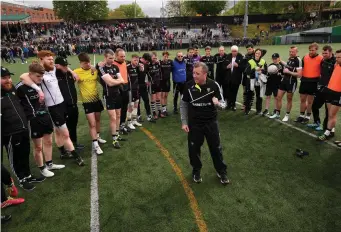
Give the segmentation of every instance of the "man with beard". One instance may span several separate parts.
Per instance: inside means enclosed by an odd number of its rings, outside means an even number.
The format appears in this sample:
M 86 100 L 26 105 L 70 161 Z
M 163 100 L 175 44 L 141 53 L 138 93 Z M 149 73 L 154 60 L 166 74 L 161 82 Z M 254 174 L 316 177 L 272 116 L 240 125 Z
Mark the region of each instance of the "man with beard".
M 186 82 L 187 82 L 193 79 L 193 67 L 194 61 L 193 57 L 194 49 L 190 47 L 190 48 L 187 49 L 187 55 L 183 57 L 184 61 L 186 64 Z
M 23 109 L 17 96 L 16 96 L 14 87 L 12 83 L 11 75 L 15 75 L 7 69 L 1 66 L 1 134 L 2 144 L 6 148 L 12 170 L 19 181 L 19 186 L 28 191 L 34 190 L 35 186 L 31 183 L 36 183 L 44 181 L 46 177 L 35 177 L 31 175 L 29 158 L 30 154 L 30 139 L 28 129 L 28 123 Z M 40 100 L 42 103 L 43 99 L 41 96 Z
M 46 105 L 51 116 L 55 129 L 56 134 L 55 139 L 57 145 L 61 153 L 61 158 L 68 158 L 71 156 L 67 153 L 70 152 L 72 156 L 76 161 L 79 166 L 84 166 L 84 162 L 83 160 L 76 151 L 74 146 L 70 138 L 69 132 L 65 122 L 66 114 L 66 108 L 64 104 L 64 99 L 61 92 L 58 84 L 58 80 L 55 74 L 56 73 L 56 69 L 54 65 L 54 55 L 51 51 L 45 50 L 41 50 L 37 55 L 40 60 L 40 64 L 44 67 L 45 71 L 43 78 L 42 84 L 42 88 L 38 87 L 31 79 L 28 72 L 19 77 L 24 84 L 31 87 L 37 91 L 38 91 L 39 96 L 41 91 L 43 91 Z
M 220 46 L 218 50 L 218 54 L 217 54 L 214 56 L 216 65 L 216 81 L 220 86 L 220 87 L 222 86 L 224 81 L 226 77 L 226 71 L 227 71 L 226 67 L 225 63 L 226 65 L 227 54 L 226 54 L 223 46 Z M 225 93 L 224 94 L 225 96 Z
M 212 79 L 213 80 L 215 80 L 214 75 L 214 63 L 215 59 L 214 56 L 211 55 L 211 48 L 212 47 L 208 46 L 206 47 L 205 48 L 205 56 L 202 56 L 200 59 L 200 61 L 204 63 L 208 66 L 209 70 L 208 73 L 208 77 Z
M 70 137 L 76 149 L 83 149 L 85 145 L 77 144 L 77 128 L 79 113 L 77 103 L 77 93 L 75 85 L 75 80 L 72 74 L 68 69 L 69 64 L 66 58 L 60 57 L 55 58 L 55 64 L 57 68 L 56 71 L 56 76 L 58 80 L 59 87 L 63 96 L 65 105 L 66 105 L 67 113 L 66 124 L 70 133 Z
M 160 82 L 161 88 L 161 97 L 162 113 L 166 116 L 168 115 L 167 108 L 167 102 L 168 94 L 170 91 L 171 84 L 170 82 L 170 78 L 172 70 L 173 63 L 172 60 L 169 59 L 169 53 L 166 51 L 162 53 L 163 57 L 163 59 L 159 61 L 161 66 L 161 84 Z
M 159 118 L 164 118 L 165 116 L 161 111 L 161 88 L 160 84 L 161 78 L 161 67 L 157 57 L 157 53 L 156 52 L 152 52 L 152 62 L 150 65 L 147 73 L 151 87 L 151 109 L 155 120 Z
M 140 58 L 139 63 L 143 67 L 143 71 L 140 71 L 138 79 L 139 88 L 138 86 L 139 92 L 139 96 L 138 113 L 137 111 L 138 116 L 138 120 L 139 122 L 143 122 L 140 109 L 141 105 L 141 97 L 144 103 L 145 109 L 147 116 L 147 121 L 154 123 L 155 121 L 152 116 L 151 111 L 149 99 L 148 87 L 146 83 L 146 74 L 149 68 L 149 66 L 151 62 L 151 57 L 149 53 L 144 53 L 142 57 Z
M 305 124 L 309 122 L 312 111 L 312 106 L 315 94 L 317 90 L 317 85 L 320 78 L 321 70 L 321 62 L 324 58 L 316 52 L 318 52 L 318 43 L 314 43 L 309 46 L 309 54 L 303 57 L 302 62 L 302 73 L 301 82 L 299 90 L 300 96 L 300 116 L 294 121 L 300 123 Z
M 56 170 L 61 169 L 65 167 L 65 165 L 54 164 L 52 160 L 53 129 L 53 125 L 49 114 L 47 110 L 44 102 L 39 102 L 39 95 L 36 90 L 29 86 L 25 85 L 20 81 L 16 86 L 16 92 L 24 109 L 26 116 L 29 121 L 30 136 L 32 139 L 34 147 L 34 157 L 37 165 L 40 170 L 41 174 L 46 177 L 51 177 L 55 174 L 50 170 Z M 29 66 L 29 76 L 33 82 L 37 85 L 41 85 L 45 71 L 43 67 L 39 64 L 35 63 Z M 43 162 L 43 152 L 45 159 L 45 165 Z
M 174 114 L 178 114 L 177 103 L 178 105 L 178 96 L 183 94 L 183 92 L 186 80 L 186 64 L 184 60 L 183 53 L 181 52 L 177 52 L 176 56 L 173 62 L 172 74 L 173 84 L 173 98 Z
M 225 65 L 227 69 L 226 78 L 226 79 L 223 85 L 223 91 L 227 100 L 227 109 L 231 109 L 236 112 L 236 108 L 235 105 L 238 91 L 242 78 L 242 74 L 244 70 L 240 67 L 243 61 L 243 55 L 241 55 L 238 51 L 238 47 L 235 45 L 231 47 L 231 53 L 227 54 L 226 60 L 225 61 Z

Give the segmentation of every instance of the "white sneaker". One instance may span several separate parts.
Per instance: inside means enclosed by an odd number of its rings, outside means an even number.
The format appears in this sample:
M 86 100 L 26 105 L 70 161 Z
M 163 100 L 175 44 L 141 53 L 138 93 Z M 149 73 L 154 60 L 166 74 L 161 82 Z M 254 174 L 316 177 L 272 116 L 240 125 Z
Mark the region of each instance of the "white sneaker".
M 107 142 L 107 141 L 99 137 L 98 136 L 97 140 L 99 143 L 104 144 Z
M 136 121 L 138 120 L 133 120 L 132 123 L 135 127 L 136 126 L 141 127 L 143 125 L 140 123 Z
M 44 170 L 40 170 L 41 174 L 46 177 L 53 177 L 54 175 L 54 173 L 50 171 L 46 168 L 42 169 Z
M 101 148 L 99 147 L 101 146 L 95 146 L 94 148 L 93 146 L 93 151 L 98 155 L 104 154 L 103 153 L 103 152 Z
M 131 122 L 127 124 L 127 127 L 132 130 L 135 130 L 136 129 Z
M 289 120 L 289 116 L 291 115 L 286 114 L 284 118 L 281 120 L 284 122 L 288 122 Z
M 53 164 L 51 165 L 47 165 L 47 169 L 50 170 L 57 170 L 65 168 L 65 165 Z
M 281 116 L 276 113 L 272 115 L 268 118 L 273 119 L 279 119 L 280 117 Z

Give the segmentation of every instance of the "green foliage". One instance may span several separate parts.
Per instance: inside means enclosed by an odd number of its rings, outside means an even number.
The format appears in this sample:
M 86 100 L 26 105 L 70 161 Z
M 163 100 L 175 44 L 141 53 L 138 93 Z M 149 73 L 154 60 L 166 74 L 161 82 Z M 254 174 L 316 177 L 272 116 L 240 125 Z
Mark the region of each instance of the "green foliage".
M 109 11 L 108 19 L 120 19 L 127 18 L 122 10 L 118 9 L 114 9 Z
M 59 1 L 53 0 L 53 7 L 58 17 L 64 19 L 65 21 L 78 22 L 84 22 L 94 20 L 104 19 L 107 18 L 109 10 L 108 8 L 108 4 L 106 0 L 92 1 Z
M 196 14 L 196 12 L 192 9 L 187 7 L 184 0 L 171 0 L 173 1 L 168 1 L 165 7 L 167 16 L 170 17 L 191 16 L 195 16 Z
M 146 16 L 139 5 L 137 3 L 134 3 L 130 4 L 124 4 L 119 6 L 118 8 L 114 9 L 114 11 L 119 12 L 116 14 L 121 15 L 123 12 L 124 18 L 134 18 L 135 16 L 135 5 L 136 7 L 136 18 L 142 18 L 146 17 Z
M 190 9 L 197 13 L 197 14 L 201 14 L 203 16 L 208 16 L 206 15 L 214 16 L 218 15 L 225 7 L 226 5 L 226 1 L 184 1 L 186 8 Z

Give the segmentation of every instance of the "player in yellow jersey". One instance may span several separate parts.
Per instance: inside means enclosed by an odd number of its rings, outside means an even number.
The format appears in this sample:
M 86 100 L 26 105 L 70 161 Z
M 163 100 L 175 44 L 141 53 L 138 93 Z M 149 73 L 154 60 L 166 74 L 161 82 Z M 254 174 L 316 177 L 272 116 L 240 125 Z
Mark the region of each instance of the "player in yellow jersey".
M 90 57 L 85 53 L 81 53 L 77 56 L 80 62 L 80 68 L 73 70 L 79 77 L 78 84 L 81 98 L 89 126 L 90 135 L 92 139 L 92 148 L 94 152 L 98 155 L 104 154 L 100 147 L 98 143 L 106 143 L 106 141 L 100 138 L 100 120 L 101 112 L 104 110 L 102 102 L 100 99 L 99 94 L 97 88 L 97 74 L 98 76 L 97 70 L 91 69 L 90 61 Z

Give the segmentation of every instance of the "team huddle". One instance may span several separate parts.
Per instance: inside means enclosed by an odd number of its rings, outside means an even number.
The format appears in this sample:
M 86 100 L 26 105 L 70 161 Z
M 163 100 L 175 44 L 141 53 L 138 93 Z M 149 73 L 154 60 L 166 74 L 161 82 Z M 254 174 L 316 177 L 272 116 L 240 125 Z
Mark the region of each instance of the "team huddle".
M 181 52 L 177 52 L 174 60 L 170 60 L 168 51 L 162 52 L 162 59 L 158 59 L 157 52 L 146 53 L 141 57 L 134 54 L 128 63 L 124 50 L 118 48 L 115 52 L 109 49 L 105 50 L 103 60 L 92 67 L 89 55 L 83 52 L 78 55 L 80 67 L 71 71 L 65 58 L 57 57 L 54 61 L 54 55 L 51 51 L 43 50 L 37 53 L 39 61 L 31 64 L 28 71 L 20 76 L 21 81 L 14 87 L 11 78 L 12 73 L 6 68 L 1 67 L 2 101 L 2 139 L 10 157 L 11 166 L 19 181 L 21 187 L 30 190 L 34 188 L 32 182 L 39 182 L 54 175 L 53 170 L 66 167 L 52 162 L 53 131 L 55 134 L 55 141 L 60 151 L 61 159 L 73 158 L 79 166 L 83 166 L 84 162 L 78 151 L 85 147 L 77 142 L 78 102 L 75 83 L 77 84 L 87 121 L 92 142 L 92 151 L 99 155 L 103 154 L 100 144 L 107 143 L 100 135 L 101 112 L 106 110 L 109 116 L 113 147 L 119 150 L 126 139 L 124 136 L 143 124 L 141 105 L 143 101 L 147 122 L 155 123 L 159 119 L 170 115 L 167 107 L 168 95 L 173 84 L 173 113 L 178 115 L 178 97 L 183 95 L 186 83 L 193 82 L 193 70 L 196 63 L 206 64 L 203 70 L 207 68 L 207 77 L 216 82 L 226 102 L 227 108 L 236 111 L 236 100 L 240 84 L 242 84 L 244 101 L 243 109 L 247 116 L 250 112 L 256 95 L 256 113 L 274 119 L 279 119 L 282 106 L 282 97 L 287 93 L 287 107 L 283 121 L 289 121 L 293 95 L 298 85 L 299 77 L 301 81 L 299 90 L 301 102 L 299 116 L 294 122 L 304 123 L 313 128 L 326 131 L 317 139 L 323 141 L 333 137 L 335 131 L 336 117 L 341 105 L 341 50 L 336 51 L 334 55 L 330 46 L 324 46 L 322 56 L 317 53 L 318 45 L 314 43 L 309 46 L 309 54 L 300 59 L 297 55 L 297 47 L 291 46 L 289 60 L 285 63 L 276 52 L 272 57 L 272 63 L 268 66 L 263 58 L 267 50 L 254 49 L 252 44 L 247 45 L 247 54 L 244 56 L 238 52 L 238 46 L 232 46 L 229 54 L 225 53 L 224 47 L 220 47 L 216 55 L 211 55 L 211 47 L 205 47 L 205 56 L 200 56 L 198 47 L 189 48 L 186 56 Z M 42 177 L 33 177 L 30 172 L 28 159 L 30 151 L 29 137 L 33 140 L 35 161 L 41 172 Z M 326 103 L 326 117 L 323 124 L 319 117 L 319 109 Z M 271 116 L 269 112 L 270 101 L 273 94 L 275 102 L 275 108 Z M 266 97 L 265 109 L 262 113 L 262 98 Z M 103 91 L 103 101 L 98 90 L 101 84 Z M 313 112 L 314 123 L 308 124 Z M 341 147 L 340 140 L 335 142 Z

